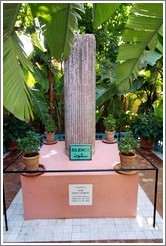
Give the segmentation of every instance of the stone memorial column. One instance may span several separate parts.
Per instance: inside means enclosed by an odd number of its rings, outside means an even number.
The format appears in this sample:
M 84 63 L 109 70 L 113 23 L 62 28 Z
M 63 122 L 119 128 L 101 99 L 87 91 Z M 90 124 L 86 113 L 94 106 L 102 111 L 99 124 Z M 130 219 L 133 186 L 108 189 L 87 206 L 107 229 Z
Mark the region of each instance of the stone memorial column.
M 95 58 L 96 44 L 94 35 L 90 34 L 84 34 L 82 35 L 76 35 L 74 41 L 74 45 L 69 58 L 67 62 L 65 62 L 64 69 L 64 91 L 65 113 L 65 150 L 68 155 L 69 153 L 69 148 L 70 144 L 92 144 L 92 154 L 95 150 L 95 92 Z

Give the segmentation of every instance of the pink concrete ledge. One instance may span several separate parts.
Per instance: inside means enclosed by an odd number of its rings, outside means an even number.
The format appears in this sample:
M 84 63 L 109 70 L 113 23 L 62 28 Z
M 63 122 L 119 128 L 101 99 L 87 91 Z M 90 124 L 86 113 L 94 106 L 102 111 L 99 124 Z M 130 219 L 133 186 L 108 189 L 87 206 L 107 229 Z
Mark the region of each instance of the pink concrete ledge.
M 88 218 L 111 217 L 135 217 L 137 213 L 138 178 L 138 174 L 130 175 L 125 175 L 114 172 L 102 171 L 102 169 L 110 169 L 120 162 L 117 144 L 105 144 L 100 140 L 95 141 L 95 153 L 93 156 L 91 161 L 70 161 L 68 156 L 65 153 L 64 141 L 60 141 L 56 144 L 52 145 L 44 145 L 40 151 L 40 163 L 44 165 L 47 170 L 70 170 L 97 169 L 101 169 L 101 172 L 96 172 L 62 173 L 45 173 L 39 176 L 29 177 L 21 176 L 23 197 L 24 215 L 25 219 L 43 219 L 66 218 Z

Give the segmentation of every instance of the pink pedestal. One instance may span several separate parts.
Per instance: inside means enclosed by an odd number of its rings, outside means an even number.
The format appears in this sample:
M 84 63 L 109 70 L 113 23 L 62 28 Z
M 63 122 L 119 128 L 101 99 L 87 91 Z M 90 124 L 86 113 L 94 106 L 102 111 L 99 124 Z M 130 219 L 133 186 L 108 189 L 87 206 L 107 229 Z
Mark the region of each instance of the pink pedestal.
M 68 157 L 65 153 L 65 146 L 63 141 L 53 145 L 43 145 L 43 146 L 40 152 L 40 164 L 43 164 L 47 170 L 77 170 L 102 169 L 101 172 L 82 172 L 77 173 L 71 172 L 49 173 L 45 173 L 39 176 L 29 177 L 21 176 L 23 197 L 24 215 L 25 219 L 75 218 L 108 217 L 135 217 L 137 212 L 138 175 L 125 175 L 110 171 L 102 171 L 104 169 L 110 169 L 114 167 L 114 165 L 120 162 L 117 144 L 105 144 L 98 139 L 95 143 L 95 153 L 92 157 L 92 161 L 70 161 Z M 92 189 L 88 194 L 86 198 L 81 194 L 81 199 L 85 199 L 76 205 L 75 200 L 73 200 L 70 204 L 69 199 L 79 199 L 77 186 L 83 186 L 83 192 L 86 193 L 86 188 L 90 185 Z M 71 185 L 74 185 L 74 191 L 69 190 Z M 91 203 L 87 203 L 86 199 L 91 199 Z M 76 196 L 74 195 L 76 190 Z

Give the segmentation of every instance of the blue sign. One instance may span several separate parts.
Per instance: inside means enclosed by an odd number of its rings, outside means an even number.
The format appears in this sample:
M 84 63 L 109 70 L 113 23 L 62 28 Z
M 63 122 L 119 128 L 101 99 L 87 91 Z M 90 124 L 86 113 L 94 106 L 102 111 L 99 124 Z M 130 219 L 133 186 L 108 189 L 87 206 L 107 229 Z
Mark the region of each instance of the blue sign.
M 71 144 L 69 150 L 69 154 L 70 160 L 78 160 L 76 161 L 83 160 L 91 160 L 92 158 L 92 145 L 90 144 Z

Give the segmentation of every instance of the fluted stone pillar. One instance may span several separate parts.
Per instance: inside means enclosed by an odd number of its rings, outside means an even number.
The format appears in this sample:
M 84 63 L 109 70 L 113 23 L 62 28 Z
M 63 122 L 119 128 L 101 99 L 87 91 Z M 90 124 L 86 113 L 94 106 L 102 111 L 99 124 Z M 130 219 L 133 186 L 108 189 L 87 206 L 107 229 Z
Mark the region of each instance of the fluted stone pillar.
M 84 34 L 82 35 L 76 35 L 74 41 L 74 45 L 70 56 L 64 67 L 64 90 L 65 112 L 65 150 L 68 155 L 69 152 L 69 144 L 92 144 L 92 151 L 94 154 L 95 148 L 95 58 L 96 44 L 94 35 L 90 34 Z

